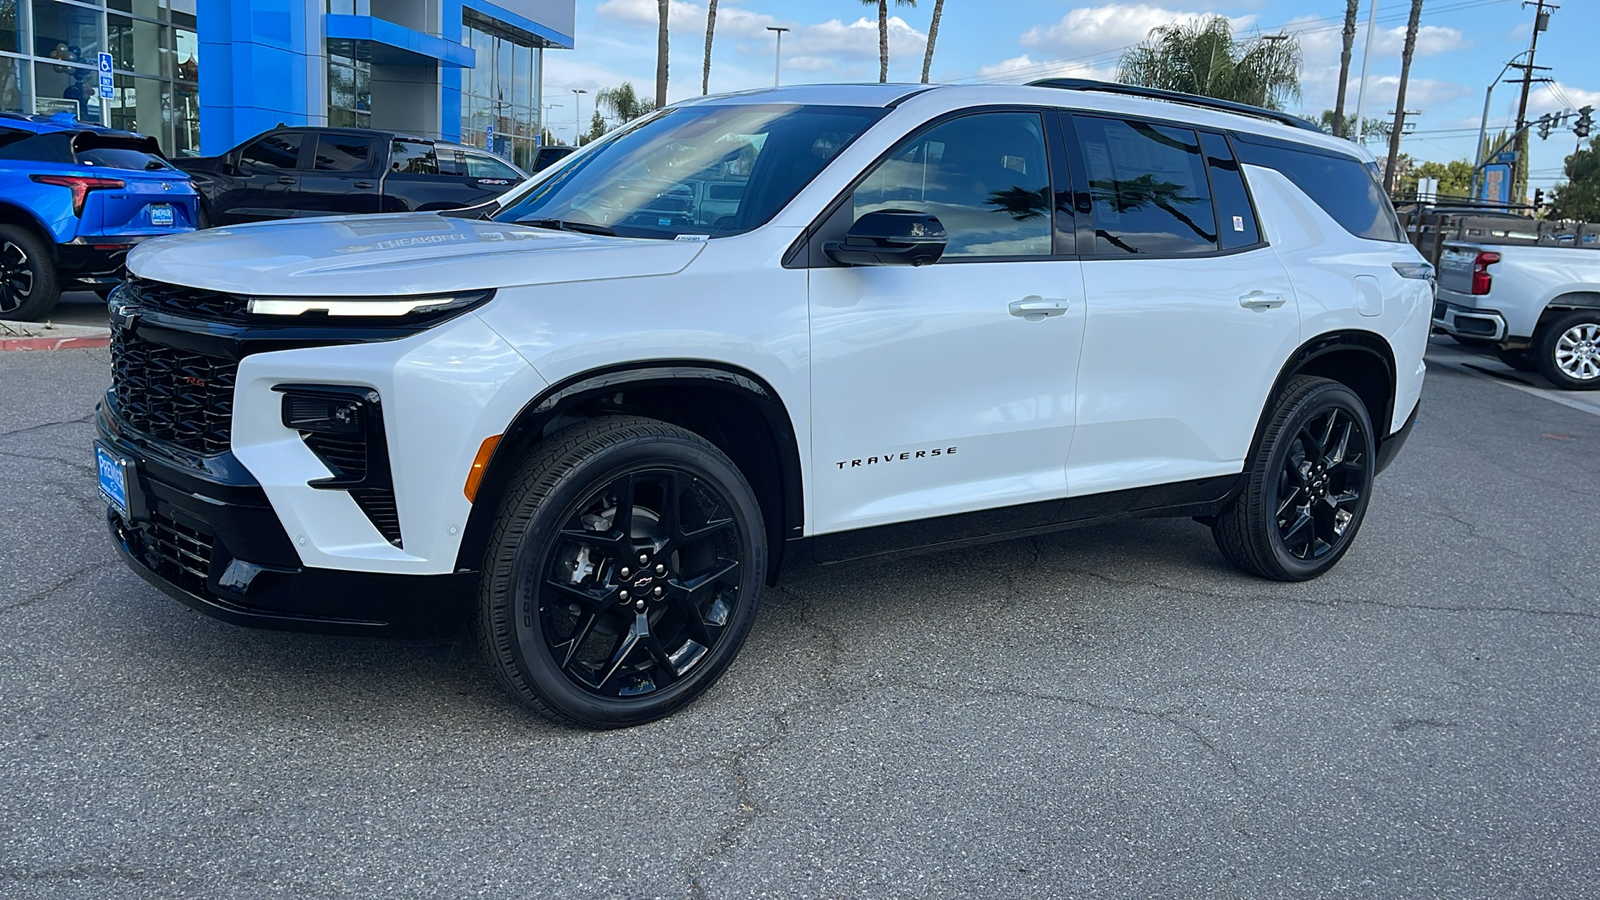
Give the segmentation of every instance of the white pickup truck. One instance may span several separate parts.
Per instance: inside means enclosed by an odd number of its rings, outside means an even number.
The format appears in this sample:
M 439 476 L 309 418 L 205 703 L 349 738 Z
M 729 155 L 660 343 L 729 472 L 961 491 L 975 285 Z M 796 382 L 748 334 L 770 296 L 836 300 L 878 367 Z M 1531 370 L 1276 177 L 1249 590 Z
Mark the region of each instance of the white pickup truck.
M 1523 371 L 1538 371 L 1558 387 L 1571 390 L 1600 389 L 1600 241 L 1591 226 L 1584 226 L 1562 243 L 1538 243 L 1446 241 L 1439 262 L 1439 279 L 1433 316 L 1435 328 L 1472 344 L 1494 345 L 1504 363 Z

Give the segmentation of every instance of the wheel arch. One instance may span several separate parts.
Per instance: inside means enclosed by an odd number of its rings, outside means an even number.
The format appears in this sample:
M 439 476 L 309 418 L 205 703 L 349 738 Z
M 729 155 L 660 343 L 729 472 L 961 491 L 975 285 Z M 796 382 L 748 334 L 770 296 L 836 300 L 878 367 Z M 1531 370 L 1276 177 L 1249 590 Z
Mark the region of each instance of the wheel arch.
M 1256 454 L 1277 403 L 1290 379 L 1303 375 L 1325 377 L 1343 384 L 1357 394 L 1367 408 L 1375 426 L 1374 443 L 1380 445 L 1389 438 L 1397 389 L 1396 363 L 1392 347 L 1381 334 L 1359 330 L 1341 330 L 1318 335 L 1303 343 L 1289 358 L 1281 369 L 1263 408 L 1250 449 L 1250 459 Z
M 13 203 L 0 201 L 0 224 L 16 225 L 27 229 L 47 247 L 53 259 L 56 251 L 56 239 L 48 227 L 32 212 L 25 207 Z
M 803 534 L 804 508 L 799 444 L 785 403 L 768 382 L 748 370 L 723 363 L 693 360 L 662 360 L 593 369 L 556 382 L 523 407 L 507 427 L 488 462 L 458 550 L 456 570 L 478 569 L 500 504 L 519 465 L 533 447 L 549 433 L 574 421 L 609 414 L 641 415 L 678 425 L 701 435 L 728 455 L 749 481 L 762 508 L 770 544 L 768 581 L 776 577 L 785 540 Z
M 1551 298 L 1541 312 L 1535 330 L 1535 334 L 1551 320 L 1572 311 L 1581 310 L 1600 309 L 1600 291 L 1575 290 L 1563 292 Z

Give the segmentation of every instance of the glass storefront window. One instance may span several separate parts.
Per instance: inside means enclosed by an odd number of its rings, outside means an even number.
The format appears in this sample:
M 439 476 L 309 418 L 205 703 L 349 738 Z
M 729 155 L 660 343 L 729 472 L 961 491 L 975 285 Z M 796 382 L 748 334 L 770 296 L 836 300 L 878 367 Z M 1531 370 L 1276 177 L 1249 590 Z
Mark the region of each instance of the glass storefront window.
M 111 114 L 110 126 L 124 130 L 154 135 L 164 135 L 173 117 L 171 87 L 167 82 L 152 78 L 134 77 L 119 74 L 114 77 L 114 97 L 108 102 Z
M 25 61 L 12 58 L 0 57 L 0 111 L 23 113 L 27 112 L 27 104 L 28 86 L 27 82 L 28 66 Z
M 102 14 L 98 11 L 51 0 L 32 0 L 34 54 L 38 57 L 93 66 L 99 50 Z
M 87 66 L 76 66 L 53 62 L 39 62 L 34 65 L 34 85 L 35 89 L 34 108 L 37 113 L 49 115 L 61 112 L 70 112 L 81 121 L 100 123 L 101 106 L 95 95 L 98 80 L 96 70 Z
M 109 51 L 112 55 L 115 68 L 155 76 L 171 76 L 168 60 L 170 53 L 166 27 L 155 23 L 113 14 L 107 17 Z
M 198 91 L 196 87 L 177 82 L 174 86 L 173 109 L 173 139 L 169 152 L 170 156 L 197 156 L 200 152 L 199 132 L 200 122 L 200 108 Z
M 531 47 L 520 45 L 514 45 L 514 64 L 512 76 L 513 91 L 510 99 L 514 105 L 527 108 L 533 106 L 532 93 L 532 61 L 533 51 Z
M 20 10 L 17 0 L 0 0 L 0 51 L 23 52 L 23 37 Z
M 107 0 L 106 5 L 109 10 L 125 13 L 137 17 L 153 20 L 157 20 L 165 18 L 163 14 L 165 5 L 157 0 Z

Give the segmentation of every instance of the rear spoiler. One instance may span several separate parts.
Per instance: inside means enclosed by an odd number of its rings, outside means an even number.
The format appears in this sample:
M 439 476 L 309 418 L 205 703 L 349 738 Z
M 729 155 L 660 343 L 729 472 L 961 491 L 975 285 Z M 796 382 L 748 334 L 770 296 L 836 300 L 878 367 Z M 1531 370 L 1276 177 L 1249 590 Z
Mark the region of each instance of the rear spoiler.
M 106 148 L 113 148 L 143 151 L 164 160 L 168 159 L 154 137 L 128 132 L 92 131 L 83 131 L 74 135 L 71 146 L 74 155 L 87 150 Z

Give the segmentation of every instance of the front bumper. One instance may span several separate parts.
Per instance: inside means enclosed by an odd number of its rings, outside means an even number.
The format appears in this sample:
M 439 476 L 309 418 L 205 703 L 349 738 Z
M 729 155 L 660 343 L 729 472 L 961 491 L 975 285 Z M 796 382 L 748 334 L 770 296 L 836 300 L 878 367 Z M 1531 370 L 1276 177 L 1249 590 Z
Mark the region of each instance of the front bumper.
M 305 566 L 261 487 L 230 453 L 212 458 L 204 473 L 164 455 L 125 429 L 102 405 L 97 408 L 96 423 L 99 440 L 128 461 L 128 516 L 108 506 L 108 525 L 114 545 L 133 571 L 172 597 L 211 616 L 239 625 L 331 633 L 441 634 L 461 627 L 477 589 L 476 572 L 439 575 L 405 575 L 324 569 Z
M 1509 329 L 1504 317 L 1496 310 L 1468 308 L 1442 300 L 1435 300 L 1433 312 L 1433 326 L 1436 331 L 1467 338 L 1479 339 L 1494 342 L 1500 342 L 1508 337 Z

